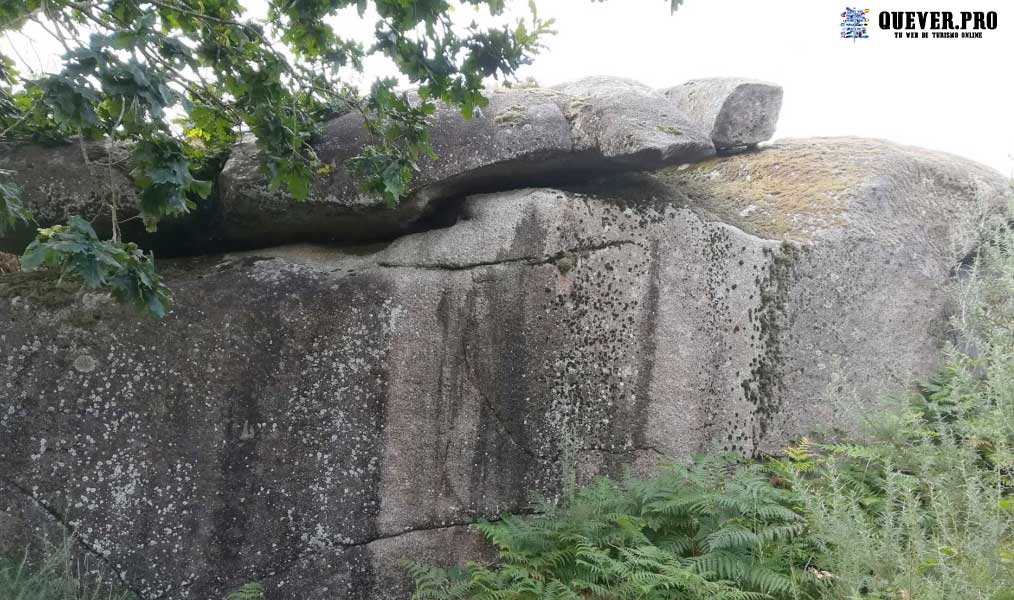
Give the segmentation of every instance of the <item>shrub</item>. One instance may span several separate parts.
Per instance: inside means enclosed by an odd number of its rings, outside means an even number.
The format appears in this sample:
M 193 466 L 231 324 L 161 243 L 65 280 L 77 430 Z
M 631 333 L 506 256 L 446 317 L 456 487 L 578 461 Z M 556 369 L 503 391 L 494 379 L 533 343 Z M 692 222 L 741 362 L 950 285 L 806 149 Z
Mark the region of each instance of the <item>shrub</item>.
M 970 351 L 947 350 L 944 370 L 910 397 L 892 401 L 872 418 L 859 440 L 836 444 L 814 444 L 806 440 L 770 466 L 788 480 L 808 520 L 806 536 L 826 550 L 821 560 L 832 577 L 825 597 L 939 600 L 959 598 L 1014 599 L 1014 355 L 1014 233 L 1003 228 L 982 248 L 954 325 Z

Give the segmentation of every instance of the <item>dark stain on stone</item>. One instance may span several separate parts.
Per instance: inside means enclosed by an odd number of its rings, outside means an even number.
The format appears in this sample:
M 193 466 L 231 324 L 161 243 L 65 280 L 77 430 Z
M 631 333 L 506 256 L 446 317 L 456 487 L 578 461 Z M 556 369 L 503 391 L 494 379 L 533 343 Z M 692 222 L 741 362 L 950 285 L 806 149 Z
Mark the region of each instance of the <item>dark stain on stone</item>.
M 436 308 L 438 321 L 441 328 L 442 342 L 440 348 L 440 359 L 437 388 L 439 396 L 434 403 L 435 414 L 426 419 L 438 426 L 456 423 L 464 398 L 463 361 L 467 351 L 467 337 L 461 329 L 461 316 L 454 308 L 457 304 L 452 296 L 454 291 L 450 288 L 445 288 L 442 292 Z M 436 463 L 442 466 L 440 480 L 440 494 L 445 497 L 454 497 L 458 506 L 466 505 L 468 499 L 458 497 L 453 484 L 453 476 L 446 467 L 451 461 L 451 445 L 453 437 L 453 428 L 450 432 L 434 431 L 431 439 L 435 442 L 442 441 L 434 448 Z
M 753 406 L 753 435 L 754 449 L 759 448 L 769 432 L 770 426 L 781 410 L 784 385 L 782 378 L 782 335 L 789 292 L 793 283 L 794 269 L 803 251 L 786 241 L 777 250 L 765 249 L 764 253 L 768 259 L 768 268 L 761 286 L 760 305 L 753 314 L 758 335 L 758 353 L 753 360 L 749 377 L 741 383 L 745 397 Z
M 214 511 L 212 542 L 213 540 L 212 559 L 219 567 L 219 572 L 235 572 L 241 568 L 241 558 L 239 550 L 245 544 L 251 528 L 251 519 L 244 505 L 246 496 L 255 492 L 257 483 L 254 467 L 258 460 L 256 428 L 260 418 L 257 402 L 250 390 L 233 390 L 230 395 L 224 426 L 224 441 L 221 459 L 221 506 Z
M 660 262 L 659 240 L 653 238 L 647 258 L 648 276 L 648 290 L 643 302 L 640 330 L 642 361 L 636 384 L 637 396 L 633 415 L 629 417 L 636 425 L 633 430 L 636 447 L 645 447 L 648 443 L 645 435 L 651 399 L 651 392 L 650 388 L 655 364 L 657 327 L 657 312 L 659 308 Z
M 470 294 L 466 330 L 472 333 L 464 343 L 463 362 L 467 371 L 466 376 L 475 386 L 480 400 L 479 413 L 480 432 L 477 447 L 477 459 L 471 473 L 471 488 L 490 497 L 506 499 L 516 511 L 526 506 L 532 482 L 542 470 L 538 457 L 546 443 L 533 434 L 541 430 L 540 415 L 545 414 L 545 407 L 539 406 L 540 394 L 530 386 L 529 374 L 536 372 L 531 345 L 538 343 L 526 332 L 525 286 L 526 268 L 509 268 L 495 271 L 500 276 L 480 283 Z M 477 302 L 478 295 L 488 300 L 490 305 L 484 307 Z M 482 498 L 473 498 L 474 503 L 483 503 Z

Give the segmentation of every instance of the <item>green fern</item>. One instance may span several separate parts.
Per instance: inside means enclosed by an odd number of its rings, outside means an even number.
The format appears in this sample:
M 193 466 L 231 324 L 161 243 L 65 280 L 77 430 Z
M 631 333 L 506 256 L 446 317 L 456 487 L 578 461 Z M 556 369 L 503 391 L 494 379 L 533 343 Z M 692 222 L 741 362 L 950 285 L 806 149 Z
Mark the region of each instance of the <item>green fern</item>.
M 526 518 L 507 517 L 497 522 L 480 522 L 475 527 L 498 549 L 498 566 L 470 565 L 456 572 L 410 562 L 408 570 L 416 582 L 416 600 L 568 599 L 653 600 L 727 598 L 731 600 L 752 600 L 795 597 L 797 573 L 803 571 L 805 552 L 784 552 L 803 529 L 803 518 L 793 510 L 791 494 L 772 485 L 762 467 L 746 464 L 737 456 L 704 457 L 691 467 L 673 465 L 652 480 L 631 478 L 621 482 L 599 479 L 556 506 L 546 507 L 544 515 Z

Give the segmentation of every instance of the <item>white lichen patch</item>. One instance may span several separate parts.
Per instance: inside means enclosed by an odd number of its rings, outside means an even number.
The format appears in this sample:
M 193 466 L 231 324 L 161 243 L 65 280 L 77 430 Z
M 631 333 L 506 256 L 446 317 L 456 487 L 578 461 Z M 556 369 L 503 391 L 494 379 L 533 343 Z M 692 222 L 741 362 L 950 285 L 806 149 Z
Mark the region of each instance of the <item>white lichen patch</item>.
M 82 354 L 75 359 L 72 366 L 79 372 L 84 373 L 89 373 L 95 370 L 97 362 L 94 358 L 86 354 Z
M 126 327 L 63 330 L 51 336 L 45 323 L 52 315 L 38 314 L 38 327 L 0 336 L 0 461 L 21 455 L 30 463 L 15 476 L 43 502 L 57 508 L 91 548 L 111 561 L 146 598 L 169 593 L 175 598 L 192 598 L 187 583 L 209 575 L 208 539 L 222 539 L 238 552 L 257 547 L 251 561 L 277 565 L 278 557 L 369 541 L 369 515 L 376 512 L 386 388 L 386 357 L 398 308 L 355 280 L 322 268 L 266 260 L 216 270 L 208 279 L 239 277 L 260 295 L 241 306 L 195 308 L 185 321 L 144 322 Z

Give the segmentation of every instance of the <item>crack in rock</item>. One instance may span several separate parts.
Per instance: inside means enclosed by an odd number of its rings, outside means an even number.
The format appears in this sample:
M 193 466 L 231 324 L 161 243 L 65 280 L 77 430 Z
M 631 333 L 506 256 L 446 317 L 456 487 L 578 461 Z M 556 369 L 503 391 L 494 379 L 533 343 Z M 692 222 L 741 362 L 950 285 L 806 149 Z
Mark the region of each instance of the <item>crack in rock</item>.
M 286 564 L 277 569 L 267 571 L 253 578 L 259 580 L 271 577 L 283 576 L 297 566 L 301 561 L 318 555 L 325 550 L 345 550 L 354 548 L 365 547 L 377 542 L 399 538 L 410 534 L 445 530 L 468 527 L 475 524 L 478 520 L 470 520 L 434 525 L 425 525 L 410 527 L 398 532 L 380 535 L 363 541 L 344 544 L 334 544 L 312 550 L 295 556 Z M 535 516 L 543 513 L 535 511 L 523 511 L 510 514 L 513 516 Z M 477 517 L 489 522 L 498 522 L 502 520 L 503 516 L 489 517 Z M 184 589 L 185 585 L 176 589 Z
M 429 264 L 407 263 L 392 261 L 378 260 L 376 264 L 384 268 L 410 268 L 426 270 L 435 270 L 454 271 L 508 264 L 522 263 L 531 266 L 538 266 L 556 262 L 568 254 L 585 254 L 628 245 L 638 245 L 634 240 L 615 240 L 598 244 L 564 249 L 550 255 L 544 255 L 540 257 L 534 257 L 528 256 L 486 261 L 478 261 L 462 263 L 441 263 Z
M 630 448 L 614 449 L 610 449 L 592 446 L 579 448 L 577 452 L 600 452 L 611 455 L 624 456 L 637 452 L 652 452 L 658 455 L 662 458 L 669 459 L 673 458 L 668 453 L 664 452 L 656 447 L 651 445 L 645 445 L 641 444 Z
M 77 535 L 76 528 L 67 521 L 65 516 L 44 501 L 27 488 L 13 480 L 0 475 L 0 483 L 15 493 L 23 495 L 44 512 L 71 537 L 80 548 L 99 559 L 114 576 L 121 585 L 140 598 L 144 598 L 144 594 L 139 590 L 135 588 L 112 567 L 108 558 L 99 550 L 85 541 L 81 536 Z

